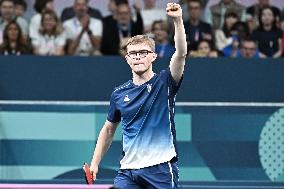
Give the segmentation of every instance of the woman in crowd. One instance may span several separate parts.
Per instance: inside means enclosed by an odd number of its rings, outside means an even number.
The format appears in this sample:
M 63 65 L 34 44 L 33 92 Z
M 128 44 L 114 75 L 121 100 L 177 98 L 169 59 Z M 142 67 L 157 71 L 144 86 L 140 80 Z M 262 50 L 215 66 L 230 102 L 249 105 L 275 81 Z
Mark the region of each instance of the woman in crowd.
M 3 42 L 1 46 L 0 47 L 0 54 L 5 55 L 16 55 L 29 54 L 31 53 L 31 49 L 30 47 L 23 36 L 22 33 L 21 29 L 18 23 L 14 20 L 11 20 L 6 26 L 4 30 L 3 37 Z
M 204 39 L 200 41 L 199 40 L 198 47 L 197 51 L 193 51 L 189 54 L 193 57 L 210 57 L 214 58 L 220 56 L 221 54 L 217 51 L 214 49 L 213 44 L 208 40 Z
M 238 15 L 234 12 L 227 12 L 225 15 L 225 21 L 222 30 L 221 29 L 217 29 L 215 32 L 215 43 L 218 50 L 222 50 L 225 47 L 231 44 L 232 44 L 233 40 L 231 33 L 231 29 L 233 25 L 237 22 L 238 22 Z
M 172 57 L 172 56 L 175 51 L 175 50 L 174 46 L 169 43 L 168 29 L 168 25 L 166 21 L 160 20 L 156 20 L 158 21 L 154 21 L 152 25 L 152 34 L 153 32 L 155 43 L 156 41 L 155 51 L 160 58 L 168 58 Z
M 29 35 L 31 39 L 36 38 L 38 34 L 39 29 L 41 24 L 41 15 L 44 10 L 54 10 L 53 0 L 35 0 L 34 7 L 34 8 L 37 13 L 31 19 L 29 29 Z
M 61 25 L 59 19 L 54 11 L 50 10 L 46 10 L 42 13 L 41 18 L 41 25 L 39 31 L 38 37 L 32 39 L 32 42 L 34 54 L 39 55 L 64 55 L 64 48 L 66 43 L 66 39 L 65 34 Z
M 277 28 L 275 16 L 273 11 L 270 7 L 266 7 L 261 10 L 261 11 L 259 15 L 259 27 L 253 32 L 252 37 L 257 41 L 259 49 L 261 56 L 266 57 L 272 57 L 276 58 L 281 56 L 282 52 L 282 43 L 281 45 L 282 31 L 278 28 Z

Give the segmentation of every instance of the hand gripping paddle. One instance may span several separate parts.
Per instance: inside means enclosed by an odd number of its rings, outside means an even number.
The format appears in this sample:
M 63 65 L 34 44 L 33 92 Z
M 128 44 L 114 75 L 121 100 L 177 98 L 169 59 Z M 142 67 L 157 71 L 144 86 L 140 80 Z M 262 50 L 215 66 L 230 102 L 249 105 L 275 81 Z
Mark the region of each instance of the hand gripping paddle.
M 86 183 L 89 184 L 89 185 L 94 183 L 93 176 L 90 170 L 90 168 L 88 164 L 86 163 L 84 163 L 84 167 L 85 177 Z

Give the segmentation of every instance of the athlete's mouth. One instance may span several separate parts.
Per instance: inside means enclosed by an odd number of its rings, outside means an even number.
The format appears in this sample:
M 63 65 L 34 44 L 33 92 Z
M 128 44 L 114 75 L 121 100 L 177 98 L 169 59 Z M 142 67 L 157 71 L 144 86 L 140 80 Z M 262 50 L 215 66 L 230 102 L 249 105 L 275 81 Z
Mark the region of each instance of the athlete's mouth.
M 134 63 L 134 66 L 143 65 L 145 63 L 140 63 L 142 62 L 138 63 Z

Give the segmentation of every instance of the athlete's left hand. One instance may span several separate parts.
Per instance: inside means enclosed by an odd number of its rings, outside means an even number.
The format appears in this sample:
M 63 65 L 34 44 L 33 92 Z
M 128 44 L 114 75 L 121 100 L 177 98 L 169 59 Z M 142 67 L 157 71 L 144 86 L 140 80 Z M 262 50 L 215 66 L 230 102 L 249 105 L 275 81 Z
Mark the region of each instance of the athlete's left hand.
M 182 10 L 180 5 L 176 3 L 167 3 L 166 11 L 168 16 L 173 17 L 171 18 L 175 18 L 182 17 Z

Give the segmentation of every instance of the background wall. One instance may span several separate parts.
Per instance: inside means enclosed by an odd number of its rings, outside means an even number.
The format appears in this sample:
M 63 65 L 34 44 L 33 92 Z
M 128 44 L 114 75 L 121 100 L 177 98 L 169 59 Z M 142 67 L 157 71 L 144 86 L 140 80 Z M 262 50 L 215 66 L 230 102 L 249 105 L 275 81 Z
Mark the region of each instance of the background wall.
M 85 160 L 89 163 L 98 134 L 106 118 L 109 97 L 114 87 L 131 78 L 128 66 L 121 57 L 46 57 L 29 56 L 25 57 L 0 57 L 0 182 L 54 182 L 83 183 L 81 166 Z M 187 63 L 183 83 L 177 98 L 178 104 L 176 109 L 177 141 L 180 157 L 179 161 L 182 181 L 227 181 L 234 182 L 245 181 L 249 183 L 259 181 L 261 186 L 269 181 L 283 181 L 284 171 L 284 140 L 284 110 L 282 109 L 284 100 L 283 75 L 284 66 L 282 59 L 189 59 Z M 99 182 L 111 182 L 118 167 L 121 156 L 121 131 L 119 127 L 114 139 L 113 145 L 102 162 L 99 177 Z M 156 71 L 167 68 L 169 60 L 160 59 L 155 62 L 154 67 Z M 192 102 L 212 102 L 211 105 L 200 106 Z M 222 105 L 215 102 L 231 102 Z M 250 102 L 259 102 L 255 106 Z

